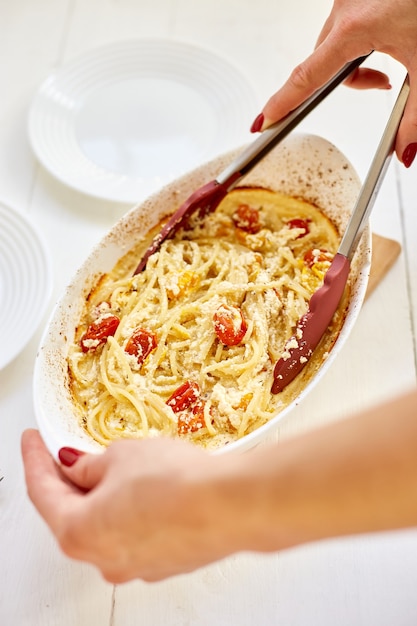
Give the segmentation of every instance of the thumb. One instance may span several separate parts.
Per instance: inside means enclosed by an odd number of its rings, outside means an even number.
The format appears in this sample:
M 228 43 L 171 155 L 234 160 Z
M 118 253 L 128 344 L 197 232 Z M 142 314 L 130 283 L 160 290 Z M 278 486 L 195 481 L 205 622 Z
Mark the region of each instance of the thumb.
M 107 456 L 101 453 L 97 454 L 88 454 L 74 448 L 68 447 L 62 447 L 58 453 L 58 457 L 61 463 L 61 469 L 64 475 L 74 484 L 78 487 L 85 490 L 91 490 L 100 482 L 106 470 L 107 462 Z

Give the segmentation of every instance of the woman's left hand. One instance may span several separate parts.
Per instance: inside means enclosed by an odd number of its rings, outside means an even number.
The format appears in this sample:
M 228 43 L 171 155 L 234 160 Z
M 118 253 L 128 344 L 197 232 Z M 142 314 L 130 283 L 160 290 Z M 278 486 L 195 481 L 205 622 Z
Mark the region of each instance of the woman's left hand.
M 113 443 L 101 454 L 80 454 L 75 450 L 63 448 L 60 453 L 62 461 L 71 465 L 57 465 L 47 450 L 37 431 L 29 430 L 23 433 L 22 448 L 29 496 L 57 539 L 62 549 L 68 556 L 95 564 L 107 580 L 117 583 L 137 578 L 153 581 L 195 569 L 239 549 L 245 524 L 241 524 L 239 531 L 234 520 L 228 518 L 227 502 L 222 500 L 222 489 L 213 486 L 224 482 L 230 462 L 209 455 L 200 449 L 180 441 L 160 438 L 143 441 L 126 440 Z

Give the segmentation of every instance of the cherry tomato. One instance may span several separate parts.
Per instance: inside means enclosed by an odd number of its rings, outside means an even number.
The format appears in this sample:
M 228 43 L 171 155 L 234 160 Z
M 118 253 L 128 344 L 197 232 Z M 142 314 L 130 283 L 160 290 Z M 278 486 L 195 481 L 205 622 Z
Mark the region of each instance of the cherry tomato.
M 232 215 L 233 223 L 239 228 L 251 234 L 259 232 L 261 225 L 259 219 L 259 211 L 256 209 L 246 204 L 241 204 Z
M 304 261 L 308 267 L 312 267 L 315 263 L 322 262 L 331 262 L 333 258 L 333 255 L 325 249 L 320 249 L 314 248 L 307 251 L 304 255 Z
M 178 417 L 178 434 L 185 434 L 191 432 L 195 432 L 205 426 L 204 413 L 204 408 L 205 404 L 203 400 L 199 400 L 192 408 L 192 410 L 187 412 L 185 411 L 180 413 Z
M 200 389 L 198 383 L 191 381 L 187 381 L 177 388 L 166 402 L 167 405 L 170 406 L 175 413 L 189 409 L 192 405 L 196 403 L 200 396 Z
M 157 346 L 157 339 L 154 333 L 152 333 L 145 329 L 137 327 L 129 339 L 124 350 L 129 354 L 135 356 L 139 365 L 142 365 L 148 356 Z
M 289 220 L 286 225 L 291 229 L 297 228 L 298 229 L 303 229 L 304 231 L 305 232 L 299 234 L 297 238 L 298 239 L 303 237 L 309 233 L 310 231 L 309 226 L 309 222 L 310 220 L 298 218 L 294 218 L 296 219 Z
M 120 322 L 119 317 L 109 314 L 111 315 L 105 315 L 92 322 L 82 337 L 80 342 L 81 348 L 83 352 L 93 351 L 106 342 L 108 337 L 114 335 Z
M 214 312 L 213 319 L 214 330 L 218 338 L 224 345 L 231 346 L 238 345 L 242 340 L 247 330 L 247 324 L 240 309 L 236 307 L 223 304 Z
M 178 434 L 184 434 L 195 431 L 205 426 L 204 417 L 204 408 L 205 404 L 200 395 L 200 389 L 198 383 L 191 381 L 187 381 L 178 387 L 166 402 L 167 405 L 171 407 L 174 413 L 178 413 Z

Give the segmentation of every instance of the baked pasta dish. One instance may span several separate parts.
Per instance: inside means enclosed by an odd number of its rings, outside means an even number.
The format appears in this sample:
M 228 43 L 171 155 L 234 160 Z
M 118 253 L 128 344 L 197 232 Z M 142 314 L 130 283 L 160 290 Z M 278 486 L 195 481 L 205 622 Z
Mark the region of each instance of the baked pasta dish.
M 228 194 L 215 211 L 201 220 L 196 219 L 163 243 L 158 251 L 150 257 L 143 273 L 133 275 L 138 262 L 155 232 L 120 259 L 112 271 L 98 280 L 88 297 L 68 355 L 71 394 L 81 423 L 93 439 L 105 446 L 115 439 L 160 436 L 181 437 L 211 449 L 225 445 L 257 429 L 286 406 L 316 373 L 332 346 L 342 325 L 347 297 L 343 300 L 329 328 L 308 364 L 295 380 L 280 394 L 271 394 L 274 365 L 283 353 L 300 317 L 306 313 L 311 295 L 319 288 L 339 244 L 339 235 L 335 227 L 320 209 L 302 200 L 259 188 L 238 188 Z

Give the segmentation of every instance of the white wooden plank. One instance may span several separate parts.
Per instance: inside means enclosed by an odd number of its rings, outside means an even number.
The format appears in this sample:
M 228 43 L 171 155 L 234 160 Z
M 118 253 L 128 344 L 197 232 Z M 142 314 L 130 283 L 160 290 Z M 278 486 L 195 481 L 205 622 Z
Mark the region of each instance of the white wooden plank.
M 31 398 L 31 376 L 40 329 L 22 354 L 0 374 L 0 475 L 5 475 L 0 487 L 0 623 L 9 626 L 104 626 L 129 626 L 137 623 L 204 626 L 238 624 L 346 625 L 413 626 L 417 621 L 415 594 L 417 534 L 413 531 L 322 543 L 271 556 L 239 555 L 189 575 L 151 585 L 138 581 L 113 589 L 89 566 L 70 561 L 61 554 L 49 532 L 26 498 L 19 448 L 21 430 L 35 424 Z M 327 0 L 296 0 L 286 4 L 270 0 L 213 0 L 209 2 L 182 0 L 24 0 L 13 3 L 2 3 L 0 29 L 0 79 L 5 86 L 0 103 L 0 196 L 32 213 L 47 238 L 55 266 L 54 299 L 95 242 L 125 210 L 125 206 L 92 199 L 62 185 L 36 165 L 26 138 L 26 113 L 31 97 L 41 80 L 65 62 L 93 47 L 136 37 L 166 37 L 198 44 L 221 54 L 246 76 L 258 94 L 260 106 L 309 52 L 332 3 Z M 405 251 L 363 308 L 351 337 L 331 370 L 310 395 L 307 402 L 283 423 L 275 439 L 279 440 L 340 417 L 396 393 L 414 383 L 417 316 L 417 219 L 414 166 L 408 171 L 393 162 L 376 203 L 371 221 L 376 232 L 400 240 Z M 332 140 L 350 159 L 361 177 L 365 175 L 403 74 L 402 68 L 381 55 L 373 55 L 371 64 L 390 71 L 394 87 L 392 92 L 355 92 L 341 86 L 300 128 Z M 242 143 L 252 138 L 248 132 L 252 119 L 242 131 Z
M 414 162 L 408 171 L 403 168 L 399 168 L 399 179 L 402 207 L 402 223 L 404 231 L 404 251 L 407 267 L 407 273 L 406 277 L 409 296 L 410 308 L 410 315 L 412 323 L 414 344 L 416 359 L 416 368 L 417 366 L 417 213 L 416 174 L 417 162 Z

